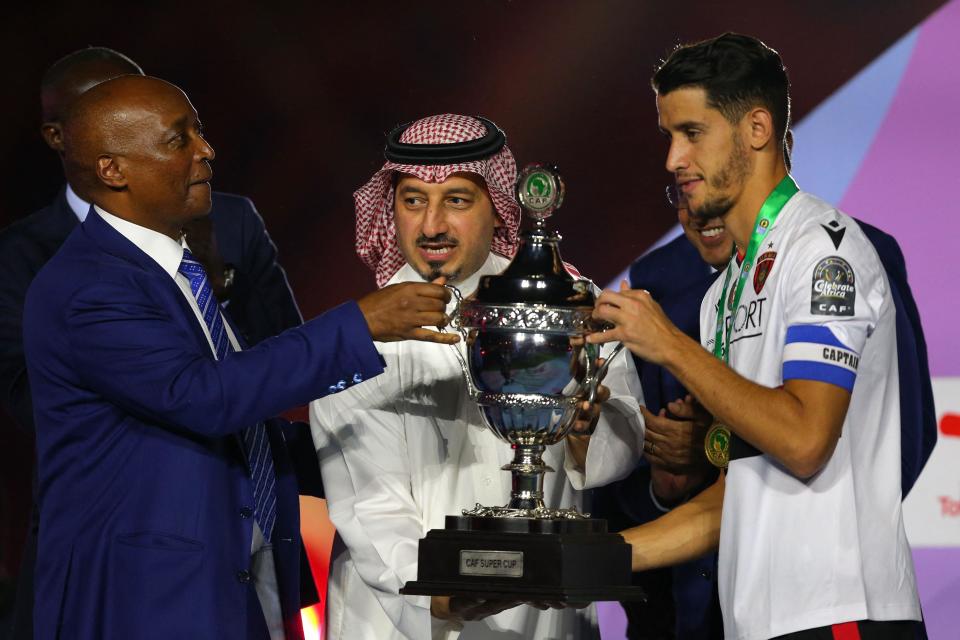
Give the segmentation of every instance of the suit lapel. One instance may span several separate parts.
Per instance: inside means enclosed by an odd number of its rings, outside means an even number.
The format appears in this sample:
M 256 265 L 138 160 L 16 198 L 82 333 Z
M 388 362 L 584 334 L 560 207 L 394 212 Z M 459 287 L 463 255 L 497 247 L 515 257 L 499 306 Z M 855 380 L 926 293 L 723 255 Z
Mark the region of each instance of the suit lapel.
M 181 320 L 189 326 L 199 346 L 212 358 L 208 341 L 191 307 L 178 286 L 165 270 L 153 259 L 110 225 L 91 209 L 81 228 L 86 235 L 106 253 L 138 267 L 157 282 L 158 292 L 171 300 L 171 304 L 175 307 L 174 317 L 179 310 Z

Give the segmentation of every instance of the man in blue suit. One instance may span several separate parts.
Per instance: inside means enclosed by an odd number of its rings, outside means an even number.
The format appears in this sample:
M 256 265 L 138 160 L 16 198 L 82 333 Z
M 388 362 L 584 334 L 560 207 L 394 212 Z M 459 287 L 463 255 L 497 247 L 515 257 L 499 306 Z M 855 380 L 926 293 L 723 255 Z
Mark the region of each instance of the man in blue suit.
M 617 531 L 650 521 L 712 482 L 716 475 L 703 454 L 704 433 L 689 422 L 671 420 L 670 403 L 687 395 L 686 388 L 665 368 L 635 358 L 646 402 L 647 460 L 628 478 L 595 491 L 594 511 L 610 520 Z M 907 279 L 904 257 L 896 239 L 871 225 L 857 221 L 879 256 L 888 278 L 896 308 L 897 343 L 901 410 L 901 479 L 904 498 L 917 479 L 936 442 L 937 428 L 925 342 L 919 316 Z M 631 289 L 647 289 L 675 325 L 698 341 L 700 301 L 733 252 L 733 242 L 719 217 L 699 223 L 691 219 L 681 198 L 670 188 L 671 202 L 676 204 L 683 235 L 635 260 L 629 271 Z M 692 562 L 635 575 L 635 582 L 646 587 L 650 597 L 649 603 L 624 603 L 630 640 L 669 638 L 711 640 L 723 637 L 715 584 L 715 553 Z
M 28 292 L 24 316 L 24 344 L 33 397 L 38 451 L 41 522 L 36 571 L 35 633 L 37 638 L 290 638 L 299 635 L 297 543 L 299 539 L 297 489 L 281 428 L 267 416 L 377 375 L 384 367 L 372 340 L 418 339 L 451 344 L 457 337 L 420 328 L 445 323 L 446 288 L 420 282 L 380 290 L 242 352 L 234 328 L 224 318 L 205 273 L 181 238 L 184 225 L 210 211 L 213 150 L 203 137 L 196 113 L 183 92 L 160 79 L 128 75 L 98 84 L 76 101 L 64 129 L 65 163 L 96 205 L 35 279 Z
M 225 312 L 250 347 L 303 321 L 277 257 L 277 252 L 252 202 L 244 197 L 214 191 L 210 215 L 191 223 L 186 231 L 192 251 L 210 275 L 215 295 L 223 304 Z M 67 182 L 53 203 L 0 231 L 0 270 L 6 275 L 0 283 L 0 400 L 21 429 L 33 434 L 33 410 L 23 353 L 22 326 L 23 305 L 27 289 L 41 267 L 54 255 L 72 231 L 82 222 L 90 209 L 89 196 L 80 188 Z M 62 122 L 74 100 L 91 87 L 122 74 L 144 74 L 139 66 L 125 55 L 102 46 L 78 50 L 53 63 L 41 81 L 41 133 L 46 143 L 63 158 Z M 40 516 L 35 506 L 22 556 L 12 631 L 13 640 L 32 639 L 32 615 L 33 569 Z M 294 440 L 303 442 L 303 460 L 296 459 L 301 494 L 322 496 L 322 487 L 307 426 L 301 424 Z M 316 602 L 312 578 L 305 572 L 302 588 L 306 603 Z M 295 442 L 290 450 L 300 452 Z

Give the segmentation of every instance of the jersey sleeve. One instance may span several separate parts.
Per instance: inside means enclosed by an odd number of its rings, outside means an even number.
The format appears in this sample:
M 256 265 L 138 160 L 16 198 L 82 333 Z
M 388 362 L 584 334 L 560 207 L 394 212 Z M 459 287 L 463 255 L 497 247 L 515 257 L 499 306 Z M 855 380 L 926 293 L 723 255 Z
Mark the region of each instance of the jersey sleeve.
M 790 249 L 790 258 L 786 267 L 786 285 L 782 289 L 786 328 L 782 363 L 783 382 L 793 379 L 814 380 L 839 386 L 849 391 L 853 389 L 862 352 L 879 319 L 884 297 L 889 295 L 879 260 L 873 248 L 853 222 L 848 218 L 839 215 L 823 221 L 811 221 Z

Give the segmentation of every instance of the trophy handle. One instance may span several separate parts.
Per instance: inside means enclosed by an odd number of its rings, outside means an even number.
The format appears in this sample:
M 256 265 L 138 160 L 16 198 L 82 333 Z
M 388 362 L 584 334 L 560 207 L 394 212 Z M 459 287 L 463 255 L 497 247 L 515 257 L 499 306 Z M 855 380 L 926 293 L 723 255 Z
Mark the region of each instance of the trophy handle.
M 450 315 L 450 326 L 460 334 L 463 344 L 468 346 L 468 332 L 461 323 L 460 312 L 463 301 L 463 296 L 457 287 L 447 284 L 442 285 L 449 289 L 456 302 L 456 306 Z M 460 365 L 463 376 L 467 384 L 467 389 L 471 400 L 475 401 L 479 398 L 480 392 L 475 383 L 459 344 L 449 345 L 453 350 Z M 445 331 L 441 327 L 440 331 Z
M 583 383 L 587 401 L 591 403 L 595 401 L 598 387 L 606 372 L 609 365 L 625 347 L 622 342 L 617 345 L 599 368 L 594 372 L 590 372 L 591 365 L 588 357 L 587 374 Z

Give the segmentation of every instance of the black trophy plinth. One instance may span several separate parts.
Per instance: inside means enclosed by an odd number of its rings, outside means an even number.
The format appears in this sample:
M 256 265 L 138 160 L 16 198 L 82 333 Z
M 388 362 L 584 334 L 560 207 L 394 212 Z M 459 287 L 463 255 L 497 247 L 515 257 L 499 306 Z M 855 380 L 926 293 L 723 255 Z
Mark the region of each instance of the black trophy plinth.
M 504 600 L 579 603 L 610 600 L 646 600 L 643 590 L 630 584 L 631 548 L 619 534 L 608 533 L 606 520 L 588 518 L 578 520 L 486 517 L 482 516 L 446 516 L 446 529 L 430 531 L 420 542 L 418 556 L 418 580 L 406 584 L 401 593 L 408 595 L 442 595 Z

